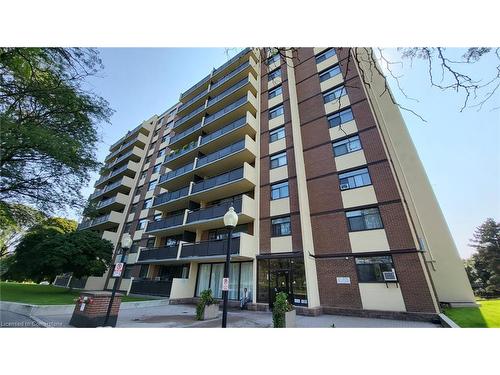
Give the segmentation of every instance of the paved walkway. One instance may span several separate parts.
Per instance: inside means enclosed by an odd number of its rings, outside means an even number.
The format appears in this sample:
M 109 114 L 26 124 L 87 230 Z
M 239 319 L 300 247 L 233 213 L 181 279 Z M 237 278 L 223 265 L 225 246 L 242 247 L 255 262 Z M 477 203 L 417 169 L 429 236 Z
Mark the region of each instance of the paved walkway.
M 204 328 L 221 326 L 221 312 L 218 319 L 206 321 L 195 321 L 195 307 L 191 305 L 167 305 L 163 306 L 120 310 L 117 327 L 159 328 L 178 327 Z M 331 315 L 323 315 L 316 317 L 297 316 L 297 326 L 301 328 L 327 328 L 333 325 L 339 328 L 435 328 L 440 326 L 426 322 L 420 322 L 396 320 L 352 317 Z M 272 317 L 270 312 L 261 312 L 234 310 L 228 310 L 228 327 L 237 328 L 263 328 L 272 327 Z M 69 322 L 71 315 L 64 314 L 60 315 L 40 316 L 38 317 L 53 327 L 69 327 Z

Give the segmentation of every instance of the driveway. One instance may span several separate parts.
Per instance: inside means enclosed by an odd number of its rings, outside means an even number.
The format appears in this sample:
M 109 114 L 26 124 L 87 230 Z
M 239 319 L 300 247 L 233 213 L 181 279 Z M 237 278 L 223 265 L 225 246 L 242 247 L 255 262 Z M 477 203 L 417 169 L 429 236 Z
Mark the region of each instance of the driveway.
M 221 327 L 221 312 L 218 319 L 206 321 L 195 321 L 195 307 L 191 305 L 163 305 L 165 306 L 137 308 L 120 311 L 117 326 L 123 328 L 168 328 L 173 327 L 198 328 Z M 302 328 L 330 328 L 333 324 L 338 328 L 436 328 L 441 326 L 432 323 L 383 319 L 351 317 L 332 315 L 322 315 L 317 317 L 297 316 L 297 327 Z M 272 327 L 272 316 L 270 312 L 243 311 L 231 308 L 228 313 L 228 327 L 235 328 L 265 328 Z M 67 327 L 72 314 L 37 316 L 52 327 L 63 326 Z

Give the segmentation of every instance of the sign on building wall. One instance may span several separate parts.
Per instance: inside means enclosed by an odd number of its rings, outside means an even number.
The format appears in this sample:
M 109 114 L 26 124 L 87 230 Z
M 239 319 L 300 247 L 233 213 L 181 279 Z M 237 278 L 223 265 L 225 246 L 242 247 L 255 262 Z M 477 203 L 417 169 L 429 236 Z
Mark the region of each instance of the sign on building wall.
M 351 284 L 351 282 L 350 277 L 337 277 L 336 280 L 337 280 L 337 284 Z

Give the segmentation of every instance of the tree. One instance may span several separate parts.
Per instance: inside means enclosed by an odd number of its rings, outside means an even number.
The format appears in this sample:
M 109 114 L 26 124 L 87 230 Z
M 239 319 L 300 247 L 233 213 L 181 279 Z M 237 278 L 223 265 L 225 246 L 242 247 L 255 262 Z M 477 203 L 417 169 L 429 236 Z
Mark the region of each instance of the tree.
M 101 276 L 107 269 L 111 261 L 113 246 L 111 242 L 101 239 L 97 233 L 89 231 L 76 231 L 76 221 L 59 218 L 50 218 L 34 228 L 25 235 L 19 244 L 14 254 L 9 268 L 6 274 L 7 278 L 17 280 L 32 280 L 36 282 L 47 280 L 52 281 L 57 275 L 71 272 L 77 278 L 88 276 Z
M 484 223 L 475 230 L 470 246 L 475 248 L 478 251 L 466 262 L 466 269 L 472 286 L 477 294 L 487 297 L 495 297 L 500 296 L 500 224 L 496 222 L 493 218 L 488 218 Z
M 101 164 L 96 161 L 96 144 L 98 140 L 97 125 L 101 122 L 108 122 L 112 112 L 107 102 L 102 98 L 85 88 L 85 79 L 96 74 L 103 67 L 97 51 L 93 49 L 67 48 L 0 48 L 0 124 L 2 135 L 0 142 L 0 201 L 31 204 L 48 213 L 59 211 L 68 208 L 79 208 L 83 205 L 80 189 L 87 184 L 90 178 L 90 173 L 98 170 Z
M 396 90 L 400 92 L 404 98 L 416 101 L 407 91 L 401 81 L 404 67 L 411 67 L 415 64 L 420 63 L 426 64 L 427 76 L 422 78 L 423 82 L 427 81 L 431 86 L 445 92 L 455 92 L 463 95 L 463 103 L 460 110 L 471 109 L 481 110 L 483 106 L 491 102 L 495 104 L 493 110 L 499 109 L 498 103 L 495 99 L 500 85 L 500 48 L 476 47 L 462 49 L 437 47 L 399 48 L 395 49 L 383 48 L 354 48 L 338 48 L 347 56 L 344 75 L 348 74 L 349 69 L 358 70 L 361 80 L 370 87 L 374 74 L 384 75 L 387 79 L 379 95 L 389 95 L 393 103 L 403 110 L 411 113 L 426 122 L 423 116 L 396 100 L 389 88 L 389 81 L 393 82 Z M 279 54 L 283 61 L 288 62 L 291 57 L 300 63 L 296 47 L 266 47 L 261 49 L 259 60 L 265 63 L 268 55 Z M 469 68 L 486 60 L 496 62 L 482 69 L 482 76 L 474 76 L 470 73 Z M 234 49 L 225 49 L 227 54 Z M 358 63 L 355 69 L 353 62 Z

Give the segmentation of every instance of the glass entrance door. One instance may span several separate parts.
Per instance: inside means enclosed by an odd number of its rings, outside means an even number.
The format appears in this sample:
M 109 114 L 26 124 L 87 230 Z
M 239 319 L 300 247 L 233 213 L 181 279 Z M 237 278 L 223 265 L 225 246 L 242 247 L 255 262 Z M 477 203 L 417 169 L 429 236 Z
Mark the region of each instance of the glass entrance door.
M 277 293 L 282 292 L 286 293 L 290 302 L 292 301 L 292 293 L 290 281 L 290 270 L 277 270 L 273 272 L 271 279 L 271 288 L 270 292 L 271 292 L 270 306 L 272 307 Z

